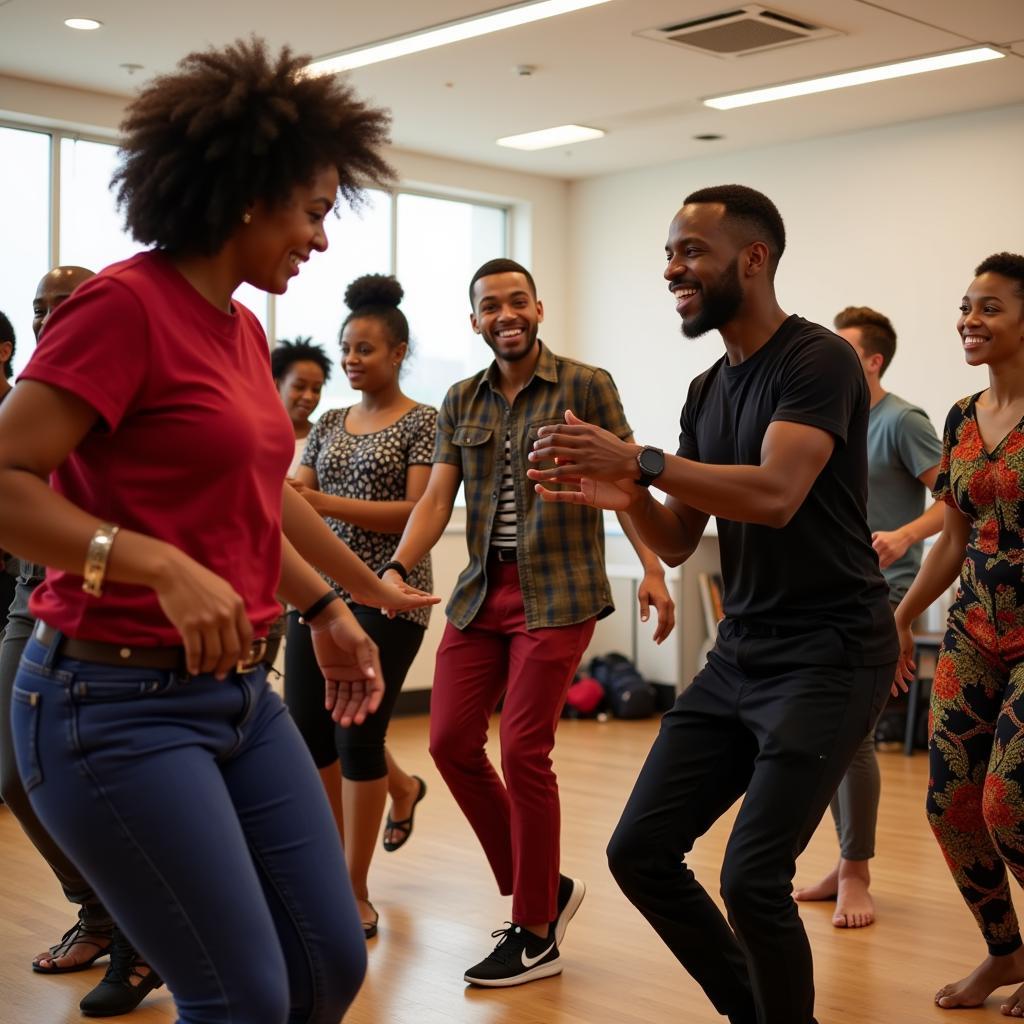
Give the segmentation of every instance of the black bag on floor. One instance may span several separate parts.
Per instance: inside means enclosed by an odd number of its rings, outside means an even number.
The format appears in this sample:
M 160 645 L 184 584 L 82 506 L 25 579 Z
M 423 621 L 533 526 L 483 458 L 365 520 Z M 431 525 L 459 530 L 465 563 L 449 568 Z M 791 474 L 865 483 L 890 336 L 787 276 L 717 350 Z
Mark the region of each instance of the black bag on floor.
M 652 716 L 656 709 L 656 694 L 654 689 L 638 672 L 629 659 L 619 654 L 613 653 L 606 656 L 594 658 L 590 664 L 590 674 L 602 684 L 607 696 L 608 708 L 615 717 L 626 719 L 640 719 Z

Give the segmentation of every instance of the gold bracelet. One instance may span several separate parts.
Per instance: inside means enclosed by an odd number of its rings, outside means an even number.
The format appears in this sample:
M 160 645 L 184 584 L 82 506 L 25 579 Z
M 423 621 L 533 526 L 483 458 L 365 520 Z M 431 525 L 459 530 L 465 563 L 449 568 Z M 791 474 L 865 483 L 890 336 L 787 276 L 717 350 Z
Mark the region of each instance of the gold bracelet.
M 91 539 L 87 550 L 83 573 L 82 590 L 94 597 L 102 596 L 102 587 L 113 542 L 119 530 L 118 526 L 106 522 L 98 528 Z

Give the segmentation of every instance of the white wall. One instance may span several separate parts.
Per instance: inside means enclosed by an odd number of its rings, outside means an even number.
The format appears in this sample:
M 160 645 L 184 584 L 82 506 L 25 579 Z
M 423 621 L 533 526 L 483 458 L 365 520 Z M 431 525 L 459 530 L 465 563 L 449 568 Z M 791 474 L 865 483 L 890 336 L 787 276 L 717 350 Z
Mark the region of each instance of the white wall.
M 611 370 L 622 392 L 625 408 L 639 440 L 673 448 L 678 434 L 678 415 L 689 381 L 723 352 L 717 332 L 695 341 L 684 338 L 663 278 L 665 237 L 672 217 L 690 190 L 733 181 L 761 189 L 775 201 L 787 225 L 788 243 L 776 280 L 783 308 L 825 324 L 846 304 L 870 305 L 890 315 L 899 334 L 898 353 L 884 380 L 885 386 L 924 407 L 939 431 L 952 401 L 986 385 L 985 371 L 966 369 L 954 328 L 960 299 L 978 262 L 996 250 L 1024 251 L 1024 203 L 1021 199 L 1021 170 L 1024 165 L 1024 106 L 1013 106 L 599 177 L 570 185 L 569 254 L 573 354 Z

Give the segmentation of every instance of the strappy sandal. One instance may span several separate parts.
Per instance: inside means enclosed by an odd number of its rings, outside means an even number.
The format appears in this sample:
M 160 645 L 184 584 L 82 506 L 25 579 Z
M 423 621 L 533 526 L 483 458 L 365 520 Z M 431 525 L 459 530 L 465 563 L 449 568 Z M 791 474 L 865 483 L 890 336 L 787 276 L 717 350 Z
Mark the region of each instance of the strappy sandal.
M 88 969 L 93 966 L 96 960 L 110 952 L 112 941 L 111 935 L 100 930 L 89 929 L 80 918 L 62 937 L 58 943 L 50 948 L 50 952 L 37 957 L 32 963 L 32 970 L 38 973 L 49 974 L 72 973 Z M 84 961 L 64 966 L 55 965 L 56 960 L 69 954 L 74 947 L 82 945 L 94 947 L 96 951 Z M 49 960 L 53 966 L 46 967 L 42 966 L 42 960 Z M 95 941 L 87 936 L 94 936 L 98 939 L 107 941 L 105 945 L 100 941 Z
M 362 922 L 362 926 L 365 939 L 369 940 L 376 936 L 378 932 L 379 914 L 371 902 L 366 898 L 357 898 L 357 902 L 365 903 L 375 915 L 372 922 Z
M 412 775 L 419 785 L 419 793 L 413 803 L 412 810 L 408 818 L 397 821 L 393 820 L 389 812 L 386 819 L 382 844 L 385 851 L 394 852 L 403 846 L 408 840 L 412 833 L 416 806 L 425 797 L 427 790 L 426 782 L 418 776 Z M 393 841 L 387 838 L 388 834 L 395 829 L 403 834 L 400 839 Z

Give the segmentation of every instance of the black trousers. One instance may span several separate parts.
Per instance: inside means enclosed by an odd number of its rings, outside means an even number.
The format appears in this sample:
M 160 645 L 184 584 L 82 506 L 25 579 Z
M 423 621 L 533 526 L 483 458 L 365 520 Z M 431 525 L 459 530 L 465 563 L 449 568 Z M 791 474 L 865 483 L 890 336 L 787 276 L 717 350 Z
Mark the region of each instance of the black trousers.
M 766 635 L 726 619 L 707 664 L 667 714 L 610 843 L 609 864 L 618 884 L 731 1024 L 813 1024 L 814 989 L 810 947 L 791 894 L 796 859 L 810 839 L 857 748 L 883 708 L 896 666 L 849 667 L 839 632 L 829 629 L 783 637 Z M 745 796 L 728 843 L 721 874 L 721 890 L 728 912 L 728 922 L 684 862 L 695 842 L 740 797 Z
M 385 739 L 392 713 L 406 676 L 419 649 L 426 631 L 423 626 L 404 618 L 390 619 L 374 608 L 354 604 L 351 608 L 361 626 L 378 646 L 386 692 L 377 711 L 367 717 L 363 724 L 343 728 L 335 724 L 324 707 L 324 677 L 315 659 L 309 628 L 299 622 L 298 612 L 288 613 L 285 658 L 284 700 L 319 770 L 340 760 L 343 778 L 355 781 L 372 781 L 386 776 Z

